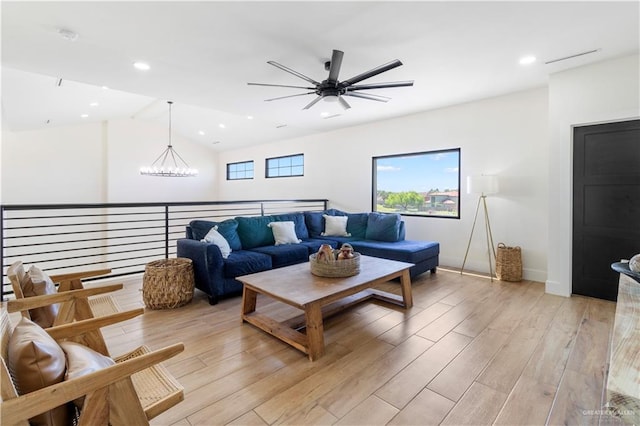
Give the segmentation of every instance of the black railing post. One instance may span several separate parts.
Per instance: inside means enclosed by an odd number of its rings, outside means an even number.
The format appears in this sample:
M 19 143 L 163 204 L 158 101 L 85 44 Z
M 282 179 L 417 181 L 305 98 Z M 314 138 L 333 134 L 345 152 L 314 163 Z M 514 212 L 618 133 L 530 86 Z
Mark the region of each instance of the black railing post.
M 264 213 L 264 203 L 261 202 L 260 204 L 261 216 L 262 216 L 266 215 Z
M 169 259 L 169 206 L 165 204 L 165 259 Z

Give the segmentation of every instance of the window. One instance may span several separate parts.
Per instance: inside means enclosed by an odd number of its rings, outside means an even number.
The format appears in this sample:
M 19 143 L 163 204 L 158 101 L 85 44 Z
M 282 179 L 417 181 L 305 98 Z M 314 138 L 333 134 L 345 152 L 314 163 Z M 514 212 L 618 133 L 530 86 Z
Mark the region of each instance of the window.
M 304 155 L 301 154 L 271 158 L 266 159 L 266 177 L 269 178 L 279 177 L 304 176 Z
M 460 174 L 460 148 L 445 150 L 375 157 L 373 158 L 372 209 L 378 212 L 394 212 L 405 215 L 435 217 L 460 218 L 459 202 Z
M 227 180 L 232 180 L 253 179 L 254 175 L 254 161 L 246 161 L 244 162 L 231 163 L 227 164 Z

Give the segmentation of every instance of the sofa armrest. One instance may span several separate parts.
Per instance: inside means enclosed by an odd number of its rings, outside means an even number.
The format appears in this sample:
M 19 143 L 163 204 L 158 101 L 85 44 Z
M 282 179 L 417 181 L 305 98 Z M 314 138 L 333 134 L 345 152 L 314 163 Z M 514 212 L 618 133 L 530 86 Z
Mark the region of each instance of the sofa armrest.
M 224 264 L 222 254 L 219 248 L 215 244 L 189 239 L 177 239 L 177 256 L 191 259 L 194 271 L 195 286 L 210 296 L 216 296 L 220 294 L 220 290 L 216 287 L 222 286 Z

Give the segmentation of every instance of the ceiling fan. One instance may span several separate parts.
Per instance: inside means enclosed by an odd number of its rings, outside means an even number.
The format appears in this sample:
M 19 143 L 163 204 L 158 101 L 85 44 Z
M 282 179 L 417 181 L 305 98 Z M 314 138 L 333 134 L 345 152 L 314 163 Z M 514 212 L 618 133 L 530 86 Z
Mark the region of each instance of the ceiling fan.
M 248 83 L 248 85 L 293 88 L 310 90 L 309 92 L 267 99 L 264 101 L 271 101 L 293 97 L 315 94 L 318 96 L 304 107 L 305 110 L 310 108 L 322 99 L 329 101 L 338 101 L 344 109 L 349 109 L 350 105 L 343 97 L 348 96 L 387 103 L 392 98 L 370 93 L 360 93 L 364 90 L 402 87 L 413 86 L 413 81 L 400 81 L 383 83 L 357 84 L 362 81 L 402 65 L 400 60 L 395 60 L 377 67 L 346 80 L 339 81 L 338 78 L 344 53 L 339 50 L 333 50 L 331 61 L 325 62 L 325 70 L 329 71 L 327 79 L 319 82 L 274 61 L 268 61 L 267 63 L 304 80 L 311 83 L 314 87 L 258 83 Z

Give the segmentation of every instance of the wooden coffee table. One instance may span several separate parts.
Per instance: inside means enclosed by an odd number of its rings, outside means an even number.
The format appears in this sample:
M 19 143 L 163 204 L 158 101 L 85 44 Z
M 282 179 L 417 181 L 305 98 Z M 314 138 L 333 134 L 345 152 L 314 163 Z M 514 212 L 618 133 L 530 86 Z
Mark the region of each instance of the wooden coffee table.
M 242 320 L 247 322 L 280 339 L 308 355 L 312 362 L 324 354 L 323 319 L 357 303 L 373 298 L 404 307 L 409 309 L 413 304 L 409 269 L 414 264 L 366 256 L 361 256 L 360 273 L 352 277 L 340 278 L 327 278 L 311 275 L 309 263 L 304 263 L 248 275 L 235 278 L 244 283 L 242 310 Z M 257 294 L 263 294 L 304 311 L 304 315 L 282 322 L 277 321 L 256 311 Z M 400 277 L 402 296 L 371 288 L 376 285 Z M 299 332 L 302 328 L 306 329 L 305 333 Z

